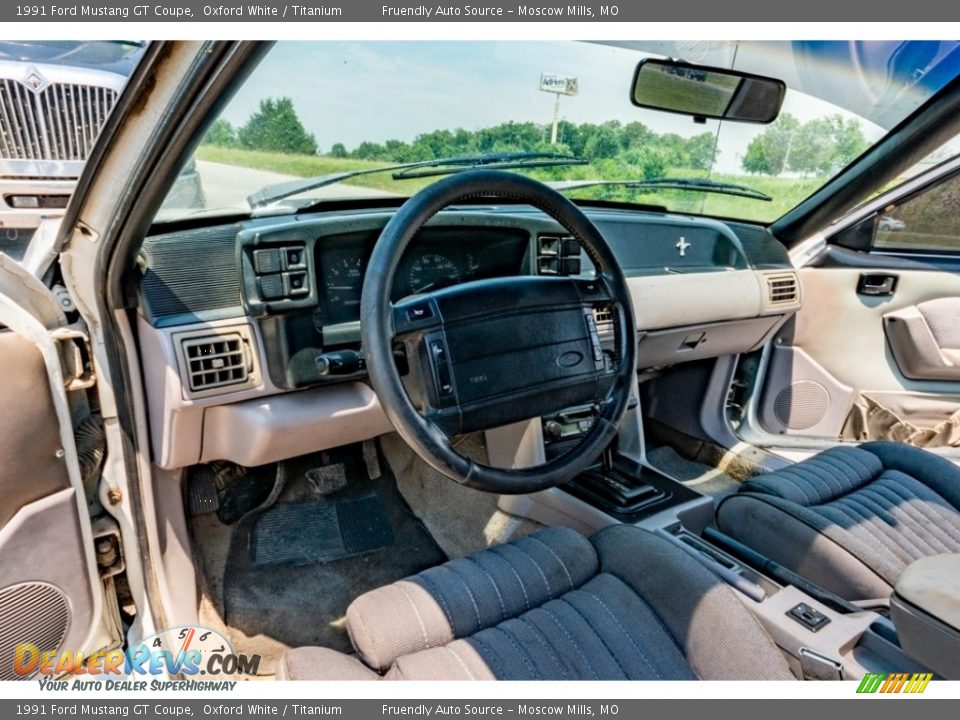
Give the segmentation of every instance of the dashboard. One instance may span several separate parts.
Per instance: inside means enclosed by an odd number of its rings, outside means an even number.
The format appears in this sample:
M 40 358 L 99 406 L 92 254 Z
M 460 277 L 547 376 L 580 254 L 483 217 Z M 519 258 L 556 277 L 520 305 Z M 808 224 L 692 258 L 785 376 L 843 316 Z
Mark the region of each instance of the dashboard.
M 220 459 L 253 465 L 314 450 L 324 433 L 332 433 L 322 446 L 372 437 L 389 429 L 364 376 L 359 310 L 367 261 L 393 210 L 380 208 L 261 218 L 204 227 L 180 227 L 145 239 L 138 264 L 139 334 L 146 390 L 151 408 L 155 461 L 160 467 L 178 467 Z M 801 306 L 801 287 L 784 248 L 763 227 L 663 213 L 593 208 L 585 211 L 604 236 L 627 275 L 637 321 L 639 371 L 701 359 L 756 350 Z M 592 278 L 594 269 L 577 242 L 550 218 L 527 206 L 477 206 L 451 208 L 435 216 L 410 243 L 391 282 L 393 300 L 465 282 L 516 275 L 561 275 Z M 612 320 L 596 315 L 601 340 L 613 341 Z M 328 413 L 327 423 L 319 423 L 317 413 Z

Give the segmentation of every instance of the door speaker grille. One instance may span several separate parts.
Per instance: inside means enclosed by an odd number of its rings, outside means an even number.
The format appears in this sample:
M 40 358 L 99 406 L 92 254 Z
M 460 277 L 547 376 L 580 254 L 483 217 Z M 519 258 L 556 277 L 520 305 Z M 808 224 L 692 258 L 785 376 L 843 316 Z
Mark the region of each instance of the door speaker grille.
M 69 606 L 66 596 L 59 589 L 44 583 L 24 583 L 0 589 L 0 681 L 26 679 L 14 672 L 14 657 L 16 645 L 27 643 L 34 645 L 41 651 L 57 651 L 65 638 L 71 617 Z
M 773 408 L 776 418 L 787 428 L 793 430 L 803 430 L 813 427 L 823 420 L 829 408 L 830 397 L 827 391 L 821 384 L 811 381 L 798 381 L 781 390 L 775 399 Z

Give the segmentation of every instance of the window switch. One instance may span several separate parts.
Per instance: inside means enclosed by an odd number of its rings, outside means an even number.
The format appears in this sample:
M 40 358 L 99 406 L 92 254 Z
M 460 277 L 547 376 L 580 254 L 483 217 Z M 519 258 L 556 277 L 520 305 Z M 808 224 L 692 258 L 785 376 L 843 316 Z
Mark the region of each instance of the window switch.
M 806 627 L 812 632 L 817 632 L 830 622 L 830 618 L 816 609 L 805 603 L 799 603 L 788 611 L 786 614 L 793 619 Z

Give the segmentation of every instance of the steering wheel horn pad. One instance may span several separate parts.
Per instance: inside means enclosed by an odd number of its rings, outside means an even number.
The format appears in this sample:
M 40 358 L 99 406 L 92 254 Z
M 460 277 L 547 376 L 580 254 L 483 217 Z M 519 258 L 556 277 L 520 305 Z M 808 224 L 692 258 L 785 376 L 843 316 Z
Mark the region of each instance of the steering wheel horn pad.
M 617 425 L 628 404 L 635 370 L 636 342 L 632 303 L 624 275 L 600 232 L 573 203 L 541 183 L 517 174 L 488 170 L 467 170 L 432 184 L 409 199 L 384 228 L 367 265 L 361 300 L 361 329 L 369 379 L 390 422 L 414 451 L 436 470 L 460 484 L 484 491 L 509 494 L 536 492 L 568 481 L 591 465 L 615 436 Z M 420 229 L 435 215 L 451 205 L 473 198 L 495 199 L 532 205 L 552 217 L 580 242 L 597 269 L 596 279 L 528 276 L 477 280 L 391 304 L 392 280 L 404 251 Z M 592 402 L 598 411 L 592 427 L 574 449 L 549 462 L 534 467 L 503 469 L 480 464 L 456 451 L 449 437 L 502 425 Z M 603 356 L 592 314 L 600 307 L 614 311 L 614 353 Z M 402 377 L 393 350 L 402 345 L 410 368 L 406 378 Z

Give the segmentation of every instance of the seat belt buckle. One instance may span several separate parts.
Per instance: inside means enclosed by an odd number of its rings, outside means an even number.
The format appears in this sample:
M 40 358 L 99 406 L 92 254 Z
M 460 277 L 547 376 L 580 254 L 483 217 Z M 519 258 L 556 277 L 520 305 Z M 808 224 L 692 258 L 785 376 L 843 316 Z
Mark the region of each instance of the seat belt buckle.
M 800 647 L 799 656 L 803 680 L 841 680 L 843 666 L 842 662 L 806 647 Z

